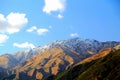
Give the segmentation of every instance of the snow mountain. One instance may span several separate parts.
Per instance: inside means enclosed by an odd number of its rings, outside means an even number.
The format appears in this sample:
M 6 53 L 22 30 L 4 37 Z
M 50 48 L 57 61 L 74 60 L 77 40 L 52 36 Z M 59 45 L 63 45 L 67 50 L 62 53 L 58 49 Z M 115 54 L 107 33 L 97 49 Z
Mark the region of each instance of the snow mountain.
M 14 61 L 17 63 L 14 63 L 14 66 L 9 65 L 8 67 L 5 67 L 7 70 L 7 68 L 11 68 L 16 66 L 17 64 L 25 62 L 27 60 L 28 60 L 38 54 L 40 54 L 40 53 L 53 48 L 60 47 L 61 47 L 61 48 L 66 50 L 67 49 L 74 51 L 79 54 L 83 56 L 83 58 L 86 58 L 97 53 L 101 50 L 107 48 L 112 48 L 117 45 L 120 44 L 120 42 L 112 41 L 101 42 L 93 39 L 89 39 L 77 38 L 71 38 L 73 39 L 63 40 L 57 41 L 59 40 L 53 41 L 53 42 L 43 46 L 40 46 L 36 48 L 30 50 L 20 51 L 16 53 L 7 55 L 7 56 L 10 56 L 7 58 L 11 58 L 15 60 Z M 1 66 L 4 64 L 2 63 L 0 63 L 0 65 L 3 69 L 4 67 L 5 66 Z M 7 60 L 9 64 L 10 62 L 11 64 L 11 60 Z M 2 56 L 6 56 L 6 55 L 2 55 Z M 7 63 L 4 65 L 8 65 Z

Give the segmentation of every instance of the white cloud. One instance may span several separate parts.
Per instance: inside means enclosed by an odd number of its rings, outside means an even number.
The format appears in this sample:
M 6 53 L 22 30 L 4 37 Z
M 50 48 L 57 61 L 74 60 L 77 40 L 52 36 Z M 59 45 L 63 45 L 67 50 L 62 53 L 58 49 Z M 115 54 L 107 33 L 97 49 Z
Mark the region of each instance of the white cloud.
M 0 34 L 0 44 L 7 42 L 5 41 L 8 40 L 9 37 L 8 36 L 4 34 Z
M 27 32 L 32 32 L 38 29 L 37 28 L 36 26 L 32 26 L 31 28 L 27 29 Z
M 13 43 L 13 46 L 20 48 L 31 48 L 31 49 L 36 47 L 32 44 L 27 42 L 23 43 L 20 44 L 18 43 Z
M 40 29 L 38 29 L 37 32 L 39 35 L 43 35 L 50 30 L 43 28 Z
M 62 12 L 65 10 L 66 2 L 66 0 L 45 0 L 45 5 L 43 9 L 43 12 L 47 13 L 48 14 L 49 14 L 53 11 L 57 11 L 61 13 Z
M 30 32 L 35 32 L 39 35 L 43 35 L 50 30 L 46 29 L 47 28 L 38 28 L 35 26 L 33 26 L 25 31 Z
M 62 19 L 64 17 L 60 14 L 59 13 L 57 17 L 60 19 Z
M 70 36 L 73 37 L 78 37 L 79 36 L 78 33 L 71 33 Z
M 0 14 L 0 22 L 3 22 L 7 19 L 5 19 L 3 14 Z
M 26 18 L 26 14 L 20 13 L 15 13 L 11 12 L 10 14 L 5 17 L 3 14 L 0 14 L 0 32 L 2 33 L 6 33 L 13 34 L 11 33 L 19 32 L 21 28 L 23 28 L 25 24 L 29 23 L 28 22 L 28 19 Z

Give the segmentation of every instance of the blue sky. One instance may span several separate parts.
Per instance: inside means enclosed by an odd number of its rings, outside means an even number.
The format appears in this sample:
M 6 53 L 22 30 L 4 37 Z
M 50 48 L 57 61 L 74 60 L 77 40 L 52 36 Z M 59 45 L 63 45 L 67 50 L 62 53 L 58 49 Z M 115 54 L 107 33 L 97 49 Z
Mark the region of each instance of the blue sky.
M 13 53 L 22 50 L 24 50 L 37 47 L 38 46 L 47 44 L 55 40 L 63 40 L 72 38 L 76 37 L 94 39 L 101 41 L 120 41 L 119 33 L 120 27 L 120 1 L 118 0 L 74 0 L 76 1 L 68 0 L 1 0 L 0 9 L 0 54 L 7 53 Z

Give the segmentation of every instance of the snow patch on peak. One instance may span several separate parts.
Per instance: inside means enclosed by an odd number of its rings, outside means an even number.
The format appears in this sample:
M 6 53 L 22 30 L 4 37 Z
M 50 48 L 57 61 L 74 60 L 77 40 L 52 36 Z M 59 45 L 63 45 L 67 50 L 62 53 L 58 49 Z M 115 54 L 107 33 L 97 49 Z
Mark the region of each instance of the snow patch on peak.
M 61 47 L 64 48 L 64 47 L 72 50 L 77 52 L 78 53 L 82 55 L 88 56 L 94 54 L 92 53 L 96 53 L 98 52 L 102 49 L 107 48 L 111 48 L 119 44 L 120 42 L 112 42 L 114 41 L 110 42 L 111 41 L 107 42 L 100 42 L 96 40 L 92 39 L 75 38 L 73 38 L 68 40 L 64 40 L 58 41 L 59 40 L 53 41 L 53 42 L 43 46 L 38 46 L 40 47 L 29 50 L 19 52 L 15 54 L 16 59 L 21 60 L 21 62 L 23 62 L 28 59 L 29 59 L 37 54 L 38 54 L 45 51 L 45 50 L 49 50 L 49 49 L 57 47 Z

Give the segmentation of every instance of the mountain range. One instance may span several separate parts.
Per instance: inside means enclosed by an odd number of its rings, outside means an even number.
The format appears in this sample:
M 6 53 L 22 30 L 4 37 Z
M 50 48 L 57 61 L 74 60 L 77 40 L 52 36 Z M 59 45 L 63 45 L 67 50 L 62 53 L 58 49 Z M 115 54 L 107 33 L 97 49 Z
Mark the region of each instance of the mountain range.
M 120 61 L 120 48 L 115 50 L 107 49 L 106 49 L 95 55 L 91 57 L 87 58 L 79 63 L 79 64 L 76 65 L 70 69 L 67 70 L 57 75 L 52 75 L 48 77 L 45 79 L 43 80 L 120 80 L 120 63 L 119 65 Z M 99 59 L 98 57 L 99 54 Z
M 1 80 L 7 79 L 10 80 L 16 79 L 23 80 L 31 80 L 35 79 L 42 80 L 50 76 L 59 74 L 64 71 L 67 70 L 68 70 L 74 67 L 82 64 L 91 62 L 107 55 L 112 51 L 120 48 L 119 43 L 120 45 L 120 42 L 112 41 L 101 42 L 96 40 L 77 38 L 73 38 L 73 39 L 57 41 L 53 41 L 53 42 L 48 44 L 44 46 L 40 46 L 36 48 L 29 50 L 22 51 L 12 54 L 5 54 L 1 56 L 0 57 L 0 72 Z M 67 80 L 69 79 L 64 79 Z

